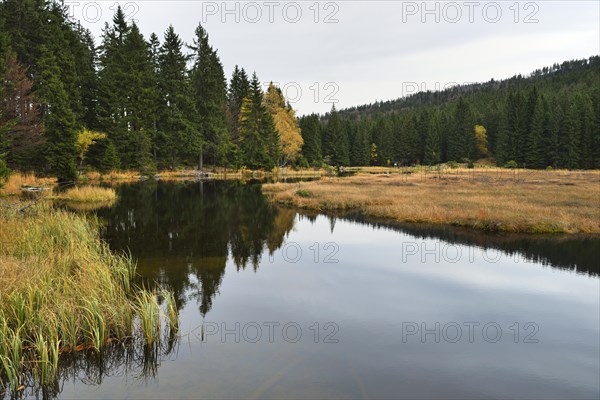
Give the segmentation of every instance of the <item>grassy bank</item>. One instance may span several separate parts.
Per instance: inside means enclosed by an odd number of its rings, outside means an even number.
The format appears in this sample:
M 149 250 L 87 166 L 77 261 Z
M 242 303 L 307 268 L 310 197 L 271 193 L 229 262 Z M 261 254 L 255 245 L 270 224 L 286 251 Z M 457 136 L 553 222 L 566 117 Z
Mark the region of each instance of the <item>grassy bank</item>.
M 283 179 L 294 178 L 301 178 L 320 177 L 324 172 L 323 170 L 282 168 L 276 168 L 270 171 L 242 169 L 208 168 L 201 175 L 198 170 L 174 170 L 160 171 L 149 177 L 142 177 L 139 172 L 133 171 L 115 171 L 105 174 L 101 174 L 97 172 L 87 172 L 80 177 L 80 180 L 85 183 L 93 183 L 128 182 L 137 181 L 149 178 L 163 180 L 186 180 L 203 178 L 203 179 L 226 180 L 260 179 L 270 177 Z
M 291 184 L 280 183 L 264 185 L 263 190 L 274 201 L 303 208 L 323 211 L 332 210 L 356 210 L 370 216 L 405 222 L 416 222 L 465 226 L 483 230 L 536 233 L 600 233 L 600 171 L 537 171 L 498 169 L 460 169 L 443 172 L 388 169 L 386 174 L 360 174 L 345 178 L 326 178 L 320 181 Z
M 96 203 L 100 202 L 107 203 L 115 203 L 117 196 L 115 189 L 95 186 L 82 186 L 80 187 L 75 187 L 67 190 L 57 196 L 58 199 L 71 202 L 86 203 Z
M 46 189 L 49 193 L 56 182 L 56 178 L 39 177 L 31 173 L 12 173 L 0 188 L 0 196 L 5 196 L 20 195 L 23 187 L 40 187 Z
M 62 354 L 83 351 L 101 352 L 108 342 L 127 340 L 143 346 L 151 346 L 159 341 L 162 335 L 168 334 L 177 328 L 177 313 L 172 296 L 166 292 L 152 293 L 132 287 L 135 264 L 128 256 L 113 254 L 99 236 L 100 225 L 96 219 L 54 209 L 45 203 L 20 211 L 22 204 L 5 200 L 0 203 L 0 326 L 0 394 L 2 386 L 12 391 L 22 390 L 25 381 L 41 386 L 55 382 L 59 360 Z M 159 306 L 159 299 L 165 300 Z

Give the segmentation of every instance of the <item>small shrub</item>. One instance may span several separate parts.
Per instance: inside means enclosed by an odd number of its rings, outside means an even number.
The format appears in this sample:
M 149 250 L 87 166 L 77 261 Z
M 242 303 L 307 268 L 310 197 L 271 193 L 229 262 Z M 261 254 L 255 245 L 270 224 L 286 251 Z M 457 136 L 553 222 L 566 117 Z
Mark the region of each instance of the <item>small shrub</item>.
M 298 166 L 301 168 L 309 168 L 310 166 L 310 165 L 305 157 L 301 156 L 298 162 Z
M 475 167 L 474 162 L 471 160 L 469 160 L 467 166 L 467 168 L 472 169 Z
M 554 169 L 553 167 L 549 165 L 549 166 L 546 167 L 546 170 L 551 171 Z
M 309 198 L 313 197 L 313 195 L 310 191 L 303 189 L 298 189 L 300 190 L 296 191 L 296 195 L 303 198 Z
M 452 169 L 456 169 L 459 168 L 459 164 L 455 161 L 451 160 L 446 163 L 448 167 Z
M 313 162 L 311 166 L 316 169 L 322 168 L 323 166 L 323 162 L 318 160 L 317 160 L 313 161 Z
M 510 160 L 503 166 L 506 168 L 513 169 L 518 168 L 518 163 L 516 161 L 512 160 Z

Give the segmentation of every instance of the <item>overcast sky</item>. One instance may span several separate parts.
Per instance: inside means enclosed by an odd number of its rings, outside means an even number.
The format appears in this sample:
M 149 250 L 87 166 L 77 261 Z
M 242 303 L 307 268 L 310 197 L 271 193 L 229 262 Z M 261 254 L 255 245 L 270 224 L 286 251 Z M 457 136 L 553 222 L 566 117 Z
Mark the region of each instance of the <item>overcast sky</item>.
M 502 1 L 413 2 L 407 1 L 291 1 L 221 2 L 148 0 L 144 1 L 65 1 L 73 16 L 92 31 L 98 42 L 105 22 L 110 21 L 117 3 L 121 5 L 129 18 L 135 20 L 146 37 L 155 31 L 161 38 L 170 23 L 185 42 L 192 42 L 195 27 L 201 22 L 209 32 L 210 42 L 217 49 L 228 79 L 236 63 L 250 72 L 256 71 L 262 82 L 278 82 L 300 115 L 312 112 L 327 112 L 334 101 L 339 108 L 398 98 L 414 92 L 416 88 L 433 90 L 446 85 L 506 78 L 518 73 L 526 74 L 537 68 L 576 58 L 583 58 L 600 54 L 600 1 L 548 1 L 526 2 Z

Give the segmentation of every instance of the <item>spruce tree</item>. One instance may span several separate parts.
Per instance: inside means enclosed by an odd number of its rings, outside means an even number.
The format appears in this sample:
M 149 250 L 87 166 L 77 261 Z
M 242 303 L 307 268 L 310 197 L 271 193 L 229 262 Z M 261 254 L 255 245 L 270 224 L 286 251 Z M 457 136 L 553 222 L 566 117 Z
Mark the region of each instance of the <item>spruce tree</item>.
M 194 43 L 191 47 L 194 51 L 194 65 L 191 72 L 192 85 L 196 102 L 196 108 L 200 124 L 199 129 L 202 139 L 196 141 L 196 145 L 203 146 L 202 153 L 207 153 L 215 164 L 227 162 L 229 154 L 232 150 L 227 124 L 226 84 L 222 65 L 216 51 L 210 46 L 207 31 L 199 24 L 196 29 Z
M 334 105 L 332 105 L 332 109 L 329 114 L 329 118 L 325 130 L 323 149 L 325 149 L 325 155 L 329 158 L 332 165 L 339 166 L 346 166 L 350 164 L 349 147 L 347 132 L 343 129 L 342 122 Z
M 508 94 L 504 107 L 503 119 L 497 142 L 497 149 L 496 156 L 498 165 L 502 165 L 511 160 L 518 160 L 520 151 L 519 150 L 520 137 L 523 136 L 521 128 L 523 124 L 522 121 L 522 106 L 523 102 L 522 97 L 517 93 L 512 92 Z M 449 159 L 451 159 L 449 154 Z
M 544 138 L 550 134 L 549 129 L 549 124 L 548 105 L 544 98 L 534 104 L 533 114 L 531 122 L 529 125 L 528 132 L 526 136 L 527 140 L 525 144 L 524 164 L 527 168 L 538 169 L 546 167 L 544 143 Z
M 554 98 L 550 98 L 548 102 L 549 106 L 548 133 L 543 138 L 543 145 L 545 153 L 545 165 L 558 168 L 560 152 L 560 144 L 559 139 L 562 126 L 562 122 L 564 117 L 564 112 L 562 107 L 558 101 Z
M 255 72 L 250 83 L 250 95 L 243 100 L 239 121 L 240 149 L 243 161 L 246 166 L 250 168 L 271 168 L 276 165 L 276 161 L 279 156 L 279 138 L 274 123 L 273 118 L 264 105 L 263 96 L 261 85 Z
M 600 169 L 600 83 L 597 79 L 596 82 L 592 87 L 592 106 L 594 113 L 592 133 L 591 144 L 592 152 L 591 150 L 592 163 L 591 167 L 595 169 Z
M 158 84 L 160 96 L 160 103 L 157 111 L 158 117 L 157 125 L 159 154 L 169 160 L 169 164 L 173 169 L 178 163 L 178 157 L 194 157 L 193 162 L 198 155 L 189 150 L 194 149 L 199 136 L 196 119 L 196 113 L 186 66 L 187 58 L 183 53 L 183 43 L 171 25 L 164 35 L 164 42 L 160 48 L 158 56 Z
M 395 140 L 396 158 L 401 165 L 410 165 L 418 163 L 419 159 L 419 151 L 418 147 L 419 143 L 419 136 L 416 125 L 415 116 L 409 114 L 402 117 L 399 130 Z
M 155 79 L 149 44 L 145 40 L 137 25 L 133 22 L 124 42 L 124 47 L 127 63 L 127 78 L 121 84 L 125 86 L 127 97 L 125 103 L 126 114 L 123 118 L 127 128 L 121 150 L 123 166 L 135 168 L 141 164 L 146 168 L 150 168 L 145 159 L 151 155 L 152 150 L 151 139 L 153 128 L 153 119 L 148 117 L 148 112 L 153 109 L 155 96 Z M 144 148 L 144 154 L 140 153 L 140 143 L 150 143 L 150 146 Z
M 518 139 L 518 151 L 517 161 L 526 168 L 527 166 L 527 152 L 529 144 L 533 141 L 529 136 L 533 133 L 532 126 L 536 111 L 539 107 L 539 95 L 536 87 L 534 86 L 529 91 L 526 96 L 522 111 L 521 128 L 521 135 Z
M 240 137 L 240 148 L 244 165 L 249 168 L 256 169 L 264 167 L 267 163 L 268 159 L 265 142 L 260 133 L 260 121 L 256 112 L 256 108 L 251 97 L 247 97 L 243 100 L 238 124 Z
M 282 156 L 281 138 L 279 132 L 276 128 L 275 121 L 271 113 L 265 107 L 265 111 L 261 115 L 259 127 L 260 133 L 264 140 L 266 147 L 267 158 L 264 167 L 271 169 L 280 165 L 285 165 L 279 162 Z
M 377 147 L 379 161 L 381 165 L 387 165 L 393 163 L 397 158 L 394 149 L 394 135 L 392 121 L 386 117 L 381 117 L 375 123 L 372 134 L 373 142 Z
M 45 154 L 49 172 L 62 181 L 72 180 L 76 178 L 75 155 L 75 143 L 77 131 L 75 116 L 71 110 L 67 95 L 63 85 L 59 78 L 61 72 L 54 56 L 43 46 L 41 52 L 41 57 L 38 64 L 40 72 L 38 95 L 42 102 L 42 115 L 45 128 L 46 146 Z
M 577 95 L 573 95 L 564 106 L 565 114 L 559 133 L 559 146 L 560 152 L 558 166 L 562 168 L 573 169 L 579 168 L 580 155 L 579 151 L 580 141 L 580 132 L 581 126 L 579 106 L 580 102 Z
M 109 141 L 105 148 L 99 163 L 98 168 L 102 173 L 106 173 L 120 169 L 120 161 L 118 153 L 116 148 L 113 143 Z
M 425 138 L 423 162 L 427 165 L 435 165 L 441 163 L 442 143 L 442 138 L 441 131 L 442 131 L 440 118 L 438 113 L 430 114 L 430 119 Z
M 452 125 L 449 132 L 448 139 L 448 159 L 461 162 L 465 159 L 472 159 L 476 150 L 474 130 L 475 123 L 472 109 L 470 104 L 462 96 L 456 104 L 454 111 Z
M 81 94 L 81 105 L 82 109 L 79 118 L 79 124 L 91 129 L 99 129 L 97 113 L 98 79 L 96 68 L 98 60 L 97 49 L 92 35 L 90 31 L 79 27 L 77 32 L 80 36 L 81 43 L 78 47 L 78 53 L 76 57 L 78 74 Z
M 126 168 L 131 164 L 131 160 L 126 160 L 131 150 L 128 145 L 128 127 L 126 119 L 128 102 L 128 87 L 125 83 L 129 76 L 127 56 L 125 46 L 125 42 L 130 29 L 125 20 L 125 14 L 119 5 L 112 20 L 112 25 L 106 25 L 103 32 L 99 55 L 99 62 L 100 68 L 98 76 L 98 87 L 97 114 L 99 130 L 108 134 L 109 138 L 119 153 L 119 159 L 123 161 L 122 166 Z
M 594 128 L 594 112 L 592 100 L 588 94 L 582 91 L 577 98 L 578 102 L 577 106 L 579 113 L 580 128 L 579 143 L 579 151 L 580 155 L 579 168 L 588 169 L 593 168 L 593 156 L 594 148 L 593 150 Z
M 228 89 L 227 99 L 230 124 L 230 131 L 232 142 L 237 145 L 239 139 L 238 124 L 242 103 L 244 98 L 248 97 L 250 90 L 250 82 L 246 72 L 243 68 L 240 68 L 236 65 L 233 72 Z
M 302 153 L 310 165 L 315 166 L 320 166 L 322 162 L 321 141 L 321 128 L 319 118 L 317 114 L 310 114 L 312 115 L 302 117 L 300 120 L 300 124 L 301 132 L 304 142 L 302 149 Z
M 370 164 L 371 137 L 370 134 L 371 129 L 369 121 L 349 121 L 350 128 L 352 133 L 349 137 L 350 147 L 350 163 L 354 166 L 364 166 Z

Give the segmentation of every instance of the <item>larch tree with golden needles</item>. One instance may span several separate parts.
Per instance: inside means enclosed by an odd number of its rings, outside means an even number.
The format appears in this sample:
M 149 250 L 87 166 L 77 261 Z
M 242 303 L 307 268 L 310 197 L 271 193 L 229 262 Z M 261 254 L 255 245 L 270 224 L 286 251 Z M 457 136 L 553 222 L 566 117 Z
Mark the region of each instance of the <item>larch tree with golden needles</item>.
M 273 118 L 277 132 L 279 133 L 280 140 L 281 156 L 280 165 L 284 166 L 289 162 L 293 162 L 297 160 L 304 143 L 298 121 L 290 104 L 286 104 L 282 91 L 271 82 L 268 89 L 264 97 L 264 102 L 265 106 Z

